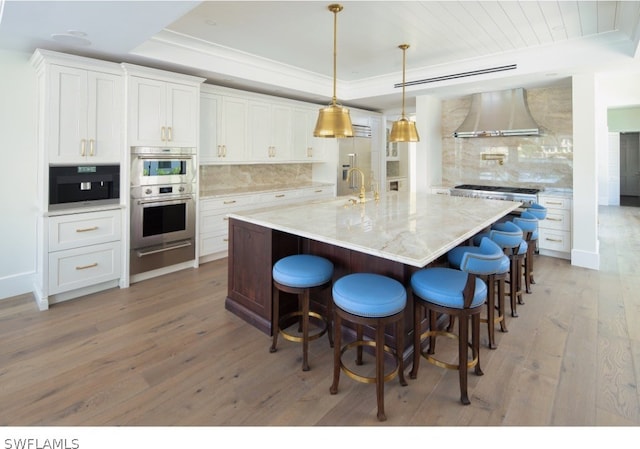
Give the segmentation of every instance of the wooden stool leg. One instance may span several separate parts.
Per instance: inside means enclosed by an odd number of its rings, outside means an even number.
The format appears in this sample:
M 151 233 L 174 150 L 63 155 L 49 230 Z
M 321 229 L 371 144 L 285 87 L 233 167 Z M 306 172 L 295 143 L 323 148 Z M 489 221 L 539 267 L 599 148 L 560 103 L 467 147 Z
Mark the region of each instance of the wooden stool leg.
M 501 277 L 498 281 L 498 299 L 499 303 L 498 306 L 499 314 L 502 318 L 500 322 L 501 330 L 503 332 L 508 332 L 506 324 L 506 315 L 505 292 L 505 280 Z
M 404 319 L 400 318 L 396 323 L 396 356 L 398 367 L 398 371 L 399 381 L 401 386 L 406 386 L 408 385 L 405 379 L 404 374 Z
M 302 315 L 303 355 L 303 371 L 308 371 L 310 368 L 308 362 L 309 331 L 309 313 L 310 309 L 309 298 L 309 289 L 305 289 L 301 296 L 302 306 Z
M 521 255 L 517 265 L 517 292 L 518 304 L 523 305 L 525 304 L 523 297 L 523 293 L 522 282 L 524 276 L 523 274 L 524 268 L 524 264 L 527 258 Z
M 334 365 L 333 380 L 332 384 L 330 388 L 330 394 L 337 394 L 340 374 L 341 368 L 341 362 L 340 358 L 341 354 L 341 339 L 342 335 L 341 328 L 341 318 L 336 311 L 334 314 Z
M 377 406 L 378 408 L 377 417 L 379 421 L 386 421 L 386 417 L 384 409 L 384 326 L 379 323 L 376 327 L 376 343 L 375 347 L 376 359 L 376 384 Z
M 333 302 L 331 298 L 328 298 L 326 307 L 327 327 L 327 331 L 330 347 L 334 348 L 334 342 L 332 325 L 333 319 Z
M 487 281 L 487 286 L 488 290 L 487 297 L 487 315 L 488 337 L 488 346 L 491 350 L 497 348 L 495 341 L 495 280 L 493 276 L 489 274 Z
M 480 358 L 480 346 L 479 342 L 480 340 L 479 336 L 480 332 L 480 313 L 477 314 L 473 314 L 471 318 L 472 320 L 472 347 L 473 359 L 477 358 L 477 362 L 475 366 L 475 374 L 479 376 L 484 374 L 481 369 Z
M 510 256 L 510 279 L 509 283 L 510 291 L 510 295 L 511 313 L 512 317 L 518 317 L 517 310 L 517 300 L 518 270 L 518 262 L 515 256 Z
M 413 354 L 413 364 L 409 376 L 412 379 L 416 379 L 420 361 L 422 349 L 421 348 L 421 323 L 423 311 L 423 308 L 421 304 L 418 299 L 414 295 L 413 300 L 414 329 Z
M 431 309 L 427 307 L 427 314 L 429 325 L 429 330 L 436 330 L 437 326 L 437 322 L 436 315 Z M 436 334 L 429 335 L 429 343 L 428 354 L 435 354 Z
M 272 333 L 273 333 L 272 340 L 272 344 L 270 348 L 270 352 L 272 353 L 277 351 L 277 342 L 279 331 L 279 291 L 274 284 L 273 289 L 273 300 Z
M 469 322 L 468 317 L 461 316 L 459 320 L 458 345 L 459 346 L 458 363 L 459 379 L 461 396 L 460 401 L 465 405 L 471 404 L 467 393 L 467 364 L 468 354 L 469 332 Z
M 360 345 L 356 348 L 357 357 L 356 358 L 356 365 L 362 365 L 363 363 L 362 359 L 363 351 L 363 347 L 364 346 Z M 363 339 L 363 329 L 362 325 L 358 324 L 356 326 L 356 340 L 358 341 L 362 341 Z

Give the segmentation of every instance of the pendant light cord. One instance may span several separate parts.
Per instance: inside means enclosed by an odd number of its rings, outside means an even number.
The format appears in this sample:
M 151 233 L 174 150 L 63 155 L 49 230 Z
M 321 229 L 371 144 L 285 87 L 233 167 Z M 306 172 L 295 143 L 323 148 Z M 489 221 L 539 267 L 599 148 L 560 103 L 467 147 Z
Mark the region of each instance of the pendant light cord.
M 337 68 L 337 16 L 338 12 L 342 10 L 342 6 L 335 4 L 328 7 L 334 14 L 334 28 L 333 59 L 333 90 L 332 105 L 336 106 L 337 102 L 336 87 L 337 71 L 336 66 Z
M 406 54 L 406 51 L 409 46 L 408 44 L 403 44 L 399 46 L 403 51 L 403 64 L 402 93 L 402 113 L 401 118 L 405 118 L 405 88 L 406 84 L 405 79 Z

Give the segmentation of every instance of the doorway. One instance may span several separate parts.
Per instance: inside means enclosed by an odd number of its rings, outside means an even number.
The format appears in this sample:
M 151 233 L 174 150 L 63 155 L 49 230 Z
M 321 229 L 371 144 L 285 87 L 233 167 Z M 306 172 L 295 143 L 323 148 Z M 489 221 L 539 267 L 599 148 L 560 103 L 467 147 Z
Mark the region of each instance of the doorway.
M 620 132 L 620 206 L 631 206 L 640 207 L 640 132 Z

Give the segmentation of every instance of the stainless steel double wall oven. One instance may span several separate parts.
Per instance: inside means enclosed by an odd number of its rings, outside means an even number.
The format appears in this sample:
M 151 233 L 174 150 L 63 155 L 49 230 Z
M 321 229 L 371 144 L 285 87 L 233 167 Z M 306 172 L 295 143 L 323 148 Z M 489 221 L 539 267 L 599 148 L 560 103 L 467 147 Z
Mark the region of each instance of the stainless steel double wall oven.
M 131 173 L 130 270 L 130 274 L 137 274 L 195 259 L 195 234 L 196 202 L 195 197 L 197 173 L 196 148 L 175 148 L 133 147 L 131 154 Z

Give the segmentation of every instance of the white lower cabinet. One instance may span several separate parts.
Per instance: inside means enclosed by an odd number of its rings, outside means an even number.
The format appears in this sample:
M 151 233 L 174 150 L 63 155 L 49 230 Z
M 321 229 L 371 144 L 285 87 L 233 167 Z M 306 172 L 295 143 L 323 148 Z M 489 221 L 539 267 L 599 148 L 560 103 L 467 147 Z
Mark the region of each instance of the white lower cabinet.
M 200 199 L 199 232 L 199 253 L 200 263 L 227 257 L 228 251 L 228 214 L 234 212 L 309 201 L 333 198 L 335 189 L 331 186 L 325 187 L 314 187 L 264 192 L 242 195 L 233 195 Z
M 121 242 L 111 242 L 102 244 L 49 253 L 49 294 L 55 294 L 96 284 L 120 278 Z
M 571 223 L 572 203 L 571 199 L 565 196 L 544 195 L 540 194 L 538 197 L 538 203 L 547 208 L 547 217 L 539 223 L 539 230 L 538 247 L 541 254 L 568 259 L 570 259 L 572 246 Z
M 48 233 L 48 243 L 47 268 L 43 278 L 47 284 L 47 295 L 65 294 L 61 299 L 67 299 L 84 294 L 81 289 L 110 281 L 117 281 L 122 276 L 121 243 L 122 210 L 117 209 L 58 215 L 49 217 L 47 221 Z M 47 301 L 57 302 L 60 298 L 48 298 Z M 73 290 L 78 290 L 78 295 L 73 294 Z

